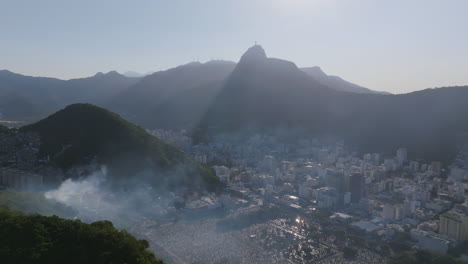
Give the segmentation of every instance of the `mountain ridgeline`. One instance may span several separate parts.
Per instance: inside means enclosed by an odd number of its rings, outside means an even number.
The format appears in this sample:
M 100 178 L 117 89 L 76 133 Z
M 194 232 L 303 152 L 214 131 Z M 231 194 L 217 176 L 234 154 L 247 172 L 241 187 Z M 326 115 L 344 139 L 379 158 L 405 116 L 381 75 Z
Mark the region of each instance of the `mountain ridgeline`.
M 110 109 L 137 123 L 150 128 L 162 127 L 169 128 L 187 128 L 187 126 L 195 126 L 194 122 L 199 120 L 208 106 L 221 87 L 223 81 L 231 73 L 235 66 L 235 63 L 226 61 L 212 61 L 205 63 L 194 62 L 171 69 L 155 73 L 144 78 L 138 83 L 126 90 L 118 94 L 109 104 Z
M 370 151 L 391 153 L 400 146 L 407 146 L 414 157 L 435 160 L 448 161 L 453 158 L 458 139 L 465 136 L 468 131 L 468 124 L 466 120 L 468 113 L 468 87 L 455 87 L 425 90 L 401 95 L 366 94 L 345 92 L 330 88 L 295 66 L 292 62 L 267 57 L 262 47 L 257 45 L 251 48 L 244 54 L 234 70 L 227 80 L 201 122 L 199 128 L 204 133 L 230 132 L 247 128 L 262 131 L 269 131 L 273 128 L 300 128 L 307 134 L 340 136 L 344 138 L 348 144 L 353 145 L 360 151 Z
M 379 94 L 388 94 L 390 93 L 374 91 L 369 89 L 349 82 L 344 80 L 338 76 L 328 75 L 322 71 L 321 67 L 316 66 L 312 67 L 301 68 L 301 70 L 309 75 L 317 81 L 324 85 L 336 90 L 340 91 L 357 93 L 361 93 L 366 94 L 364 93 Z
M 74 79 L 68 81 L 51 78 L 26 76 L 5 70 L 0 71 L 0 119 L 33 122 L 45 117 L 69 104 L 78 103 L 91 103 L 107 108 L 120 114 L 124 117 L 147 128 L 192 128 L 196 126 L 222 87 L 225 81 L 237 64 L 229 61 L 210 61 L 205 63 L 193 62 L 167 70 L 153 73 L 138 74 L 133 72 L 127 72 L 122 74 L 112 71 L 104 74 L 100 73 L 90 77 Z M 344 90 L 359 93 L 374 93 L 374 91 L 347 82 L 336 76 L 329 76 L 322 72 L 317 75 L 315 71 L 310 70 L 318 67 L 301 69 L 321 83 L 335 90 Z M 167 112 L 171 113 L 170 118 Z
M 154 186 L 166 187 L 185 186 L 214 189 L 217 184 L 217 180 L 209 169 L 191 160 L 183 153 L 149 134 L 143 129 L 123 119 L 118 115 L 107 110 L 90 104 L 73 104 L 34 124 L 22 127 L 21 131 L 38 133 L 41 139 L 40 155 L 44 157 L 50 157 L 54 163 L 65 171 L 74 167 L 89 164 L 93 162 L 106 165 L 113 180 L 130 180 L 139 173 L 146 171 L 150 175 L 145 179 Z
M 103 105 L 111 98 L 123 90 L 133 85 L 141 79 L 138 78 L 128 78 L 114 71 L 104 74 L 99 72 L 94 76 L 79 79 L 63 80 L 53 78 L 25 76 L 5 70 L 0 70 L 0 119 L 27 121 L 36 121 L 52 113 L 69 104 L 83 102 Z
M 299 124 L 306 121 L 320 121 L 311 119 L 311 115 L 306 111 L 324 111 L 322 99 L 327 99 L 337 92 L 321 84 L 297 68 L 294 63 L 278 59 L 268 58 L 265 52 L 261 46 L 257 45 L 248 50 L 241 58 L 235 69 L 227 79 L 214 102 L 208 111 L 202 122 L 202 126 L 207 126 L 230 130 L 245 127 L 269 127 L 286 122 L 293 124 Z M 293 111 L 298 112 L 293 115 L 289 114 Z M 315 115 L 320 120 L 321 115 Z
M 4 119 L 21 120 L 35 120 L 72 103 L 93 103 L 106 108 L 145 128 L 188 129 L 200 134 L 238 131 L 250 129 L 269 132 L 273 128 L 292 128 L 303 131 L 307 135 L 329 135 L 343 137 L 349 145 L 354 145 L 359 152 L 383 152 L 390 153 L 402 146 L 408 147 L 412 157 L 433 160 L 450 161 L 455 152 L 456 144 L 466 137 L 468 109 L 468 87 L 452 87 L 424 90 L 407 94 L 395 95 L 374 91 L 346 81 L 338 77 L 325 74 L 319 67 L 299 68 L 292 62 L 268 57 L 261 46 L 255 45 L 244 54 L 238 63 L 223 61 L 212 61 L 205 63 L 194 62 L 171 69 L 154 73 L 140 78 L 129 78 L 114 72 L 81 79 L 65 81 L 49 78 L 28 77 L 0 70 L 0 111 Z

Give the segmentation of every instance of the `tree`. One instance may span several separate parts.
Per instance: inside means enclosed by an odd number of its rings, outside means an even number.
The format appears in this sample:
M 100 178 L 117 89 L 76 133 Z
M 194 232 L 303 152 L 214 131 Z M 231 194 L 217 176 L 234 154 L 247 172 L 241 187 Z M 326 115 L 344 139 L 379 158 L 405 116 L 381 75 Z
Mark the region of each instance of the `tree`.
M 55 216 L 49 217 L 38 215 L 25 215 L 0 207 L 0 258 L 2 264 L 41 264 L 60 263 L 77 264 L 88 263 L 141 264 L 162 264 L 162 261 L 158 260 L 152 252 L 148 251 L 149 243 L 144 240 L 138 240 L 127 232 L 118 230 L 108 221 L 101 221 L 90 224 L 83 223 L 79 221 L 67 220 Z

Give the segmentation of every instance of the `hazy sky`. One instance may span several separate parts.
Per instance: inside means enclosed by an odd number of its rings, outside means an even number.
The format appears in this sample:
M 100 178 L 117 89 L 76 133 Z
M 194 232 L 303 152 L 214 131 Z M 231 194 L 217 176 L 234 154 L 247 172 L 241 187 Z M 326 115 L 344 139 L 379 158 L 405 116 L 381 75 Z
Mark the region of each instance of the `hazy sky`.
M 196 60 L 223 59 L 237 61 L 244 51 L 257 40 L 270 56 L 294 61 L 299 67 L 320 66 L 326 72 L 372 89 L 400 93 L 432 87 L 455 85 L 468 85 L 468 0 L 184 0 L 144 0 L 140 1 L 106 0 L 0 0 L 0 68 L 28 75 L 57 77 L 64 79 L 94 75 L 98 71 L 106 72 L 111 70 L 144 72 L 165 69 Z

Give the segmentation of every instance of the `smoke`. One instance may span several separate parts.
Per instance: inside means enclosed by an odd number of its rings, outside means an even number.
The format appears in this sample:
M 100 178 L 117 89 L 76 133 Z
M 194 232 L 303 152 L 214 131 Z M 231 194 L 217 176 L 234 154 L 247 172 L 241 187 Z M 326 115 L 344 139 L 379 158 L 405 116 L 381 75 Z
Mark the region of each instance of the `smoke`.
M 95 172 L 86 178 L 76 181 L 68 179 L 61 184 L 58 189 L 46 192 L 44 196 L 48 199 L 51 199 L 73 207 L 81 207 L 83 204 L 83 199 L 88 199 L 101 193 L 100 188 L 101 183 L 105 181 L 107 173 L 106 172 L 106 167 L 103 166 L 100 171 Z M 99 199 L 100 202 L 100 196 L 94 197 Z
M 174 194 L 154 189 L 143 181 L 140 185 L 134 186 L 129 189 L 126 187 L 116 188 L 109 184 L 106 166 L 102 166 L 100 170 L 95 171 L 88 176 L 77 180 L 69 179 L 63 182 L 57 189 L 49 191 L 44 194 L 46 198 L 66 205 L 74 209 L 77 213 L 76 218 L 86 222 L 90 222 L 102 220 L 108 220 L 113 222 L 116 226 L 123 227 L 127 226 L 146 217 L 156 218 L 164 216 L 173 208 L 172 203 L 175 197 Z

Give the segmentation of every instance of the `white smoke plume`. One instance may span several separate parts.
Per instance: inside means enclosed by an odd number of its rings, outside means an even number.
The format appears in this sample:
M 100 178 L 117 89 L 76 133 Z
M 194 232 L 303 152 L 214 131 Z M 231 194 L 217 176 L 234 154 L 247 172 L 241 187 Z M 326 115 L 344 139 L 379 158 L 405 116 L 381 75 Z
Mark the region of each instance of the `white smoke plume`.
M 79 213 L 75 216 L 81 220 L 87 222 L 102 220 L 109 220 L 118 226 L 127 226 L 145 217 L 157 217 L 165 215 L 172 208 L 170 204 L 173 200 L 174 196 L 169 193 L 162 195 L 160 191 L 156 191 L 148 185 L 143 184 L 130 190 L 124 189 L 113 189 L 106 183 L 107 175 L 107 171 L 105 165 L 101 169 L 84 178 L 76 180 L 70 179 L 63 182 L 57 189 L 46 192 L 44 197 L 62 203 L 72 208 Z
M 69 179 L 63 182 L 58 189 L 46 192 L 44 196 L 48 199 L 51 199 L 73 207 L 79 207 L 83 205 L 83 199 L 96 198 L 102 198 L 96 195 L 101 194 L 100 187 L 101 183 L 105 181 L 106 175 L 106 168 L 103 166 L 100 171 L 95 172 L 86 178 L 81 180 L 75 180 Z

